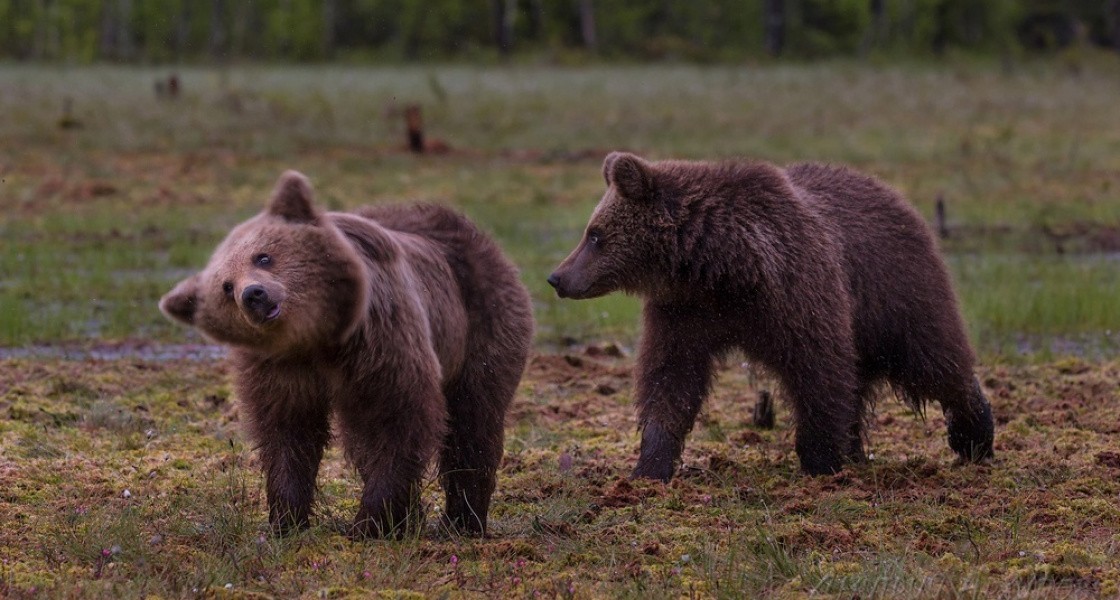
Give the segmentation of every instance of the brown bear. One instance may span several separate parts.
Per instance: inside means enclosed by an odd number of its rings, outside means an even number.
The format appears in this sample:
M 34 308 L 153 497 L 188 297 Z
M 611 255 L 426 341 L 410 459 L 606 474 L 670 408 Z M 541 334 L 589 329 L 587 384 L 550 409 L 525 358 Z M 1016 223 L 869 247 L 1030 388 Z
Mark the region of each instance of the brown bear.
M 633 476 L 670 480 L 713 377 L 713 358 L 736 349 L 774 373 L 790 401 L 796 426 L 796 448 L 803 470 L 814 475 L 837 472 L 845 461 L 863 461 L 864 419 L 878 383 L 887 382 L 919 412 L 927 400 L 939 401 L 946 417 L 949 446 L 966 461 L 984 461 L 993 456 L 993 422 L 990 408 L 973 374 L 974 359 L 948 275 L 927 225 L 897 192 L 873 178 L 842 167 L 800 163 L 784 169 L 762 162 L 649 162 L 629 153 L 609 154 L 602 166 L 608 189 L 591 216 L 581 242 L 548 279 L 561 298 L 593 298 L 617 290 L 643 297 L 643 330 L 637 362 L 636 395 L 642 432 L 640 457 Z
M 515 269 L 495 243 L 462 215 L 440 206 L 370 207 L 350 213 L 321 211 L 313 203 L 313 192 L 306 177 L 290 170 L 282 175 L 265 210 L 232 230 L 202 271 L 180 283 L 160 300 L 163 313 L 230 347 L 237 393 L 250 437 L 257 447 L 265 476 L 270 523 L 280 532 L 308 525 L 318 469 L 334 415 L 347 456 L 362 476 L 363 490 L 352 536 L 399 535 L 421 524 L 420 489 L 430 458 L 439 452 L 439 477 L 446 495 L 446 519 L 461 531 L 483 533 L 503 448 L 504 418 L 525 366 L 533 329 L 530 298 Z

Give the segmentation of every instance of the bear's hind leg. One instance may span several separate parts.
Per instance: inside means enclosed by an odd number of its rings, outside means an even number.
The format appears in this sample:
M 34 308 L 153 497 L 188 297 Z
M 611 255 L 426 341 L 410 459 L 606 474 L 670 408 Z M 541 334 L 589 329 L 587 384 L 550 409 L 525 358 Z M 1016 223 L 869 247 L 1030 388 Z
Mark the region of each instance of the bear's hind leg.
M 994 424 L 991 408 L 973 372 L 974 357 L 950 292 L 940 293 L 944 300 L 911 320 L 915 325 L 906 331 L 896 363 L 891 366 L 889 377 L 891 383 L 902 391 L 906 400 L 917 407 L 927 400 L 938 400 L 945 416 L 949 445 L 962 462 L 982 463 L 993 459 Z M 939 294 L 930 292 L 934 298 Z
M 455 531 L 484 536 L 487 528 L 490 499 L 495 489 L 498 470 L 503 453 L 505 412 L 513 398 L 521 373 L 508 372 L 502 375 L 487 371 L 491 360 L 480 360 L 476 357 L 462 376 L 448 390 L 449 429 L 444 442 L 439 461 L 440 480 L 445 492 L 446 521 Z
M 945 416 L 949 446 L 959 457 L 962 462 L 982 463 L 993 458 L 994 423 L 990 405 L 982 391 L 979 382 L 970 372 L 946 377 L 943 370 L 938 377 L 910 377 L 897 382 L 910 403 L 920 403 L 927 399 L 938 401 Z
M 444 432 L 445 402 L 435 382 L 422 375 L 411 377 L 400 377 L 399 381 L 364 382 L 354 387 L 365 390 L 376 390 L 375 395 L 352 398 L 339 408 L 345 451 L 363 479 L 363 490 L 358 511 L 350 533 L 351 537 L 401 538 L 419 529 L 423 522 L 421 491 L 425 469 Z M 405 388 L 404 381 L 408 381 L 411 389 Z
M 864 449 L 865 433 L 868 418 L 867 413 L 874 400 L 875 390 L 873 384 L 864 380 L 856 395 L 856 417 L 850 428 L 847 450 L 845 454 L 846 461 L 853 464 L 861 464 L 867 462 L 867 456 Z
M 994 438 L 994 422 L 990 405 L 983 393 L 978 380 L 973 376 L 970 385 L 966 384 L 954 392 L 941 395 L 939 399 L 945 415 L 949 445 L 958 455 L 962 462 L 982 463 L 994 458 L 993 442 Z
M 798 370 L 786 383 L 793 405 L 796 428 L 796 449 L 803 471 L 811 475 L 822 475 L 833 474 L 841 470 L 845 461 L 860 462 L 864 460 L 861 431 L 862 425 L 862 400 L 852 387 L 840 382 L 823 378 L 815 383 L 805 377 L 806 370 Z

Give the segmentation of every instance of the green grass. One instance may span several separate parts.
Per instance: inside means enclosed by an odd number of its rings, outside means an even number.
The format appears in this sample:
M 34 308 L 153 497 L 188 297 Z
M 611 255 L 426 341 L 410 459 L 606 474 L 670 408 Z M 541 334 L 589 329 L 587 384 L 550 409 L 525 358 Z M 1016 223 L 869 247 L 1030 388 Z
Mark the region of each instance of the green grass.
M 1031 256 L 990 253 L 983 255 L 966 254 L 951 257 L 951 264 L 962 291 L 962 303 L 970 328 L 982 347 L 999 349 L 1005 354 L 1036 353 L 1045 358 L 1077 349 L 1091 353 L 1116 352 L 1120 334 L 1111 313 L 1120 295 L 1120 263 L 1116 254 L 1079 256 Z
M 1007 72 L 970 64 L 870 67 L 849 63 L 789 66 L 700 67 L 682 66 L 594 67 L 271 68 L 181 69 L 185 95 L 176 102 L 156 102 L 151 82 L 167 69 L 0 66 L 0 153 L 0 237 L 0 346 L 121 339 L 198 340 L 158 316 L 154 302 L 174 281 L 200 266 L 229 227 L 258 210 L 279 171 L 296 167 L 311 175 L 328 207 L 347 208 L 370 202 L 428 200 L 456 204 L 494 233 L 520 266 L 536 303 L 541 343 L 549 346 L 566 339 L 610 339 L 634 343 L 638 302 L 620 296 L 589 302 L 558 302 L 543 280 L 574 244 L 602 189 L 598 161 L 611 149 L 626 148 L 655 157 L 711 158 L 745 156 L 784 162 L 809 159 L 850 163 L 876 174 L 903 190 L 931 218 L 934 198 L 944 196 L 954 234 L 945 244 L 975 339 L 985 354 L 1018 353 L 1017 336 L 1088 339 L 1084 347 L 1107 347 L 1120 322 L 1112 264 L 1092 252 L 1120 250 L 1120 113 L 1110 109 L 1119 91 L 1107 58 L 1090 57 L 1077 71 L 1062 63 L 1024 63 Z M 452 154 L 417 158 L 402 151 L 400 106 L 421 102 L 430 136 L 450 143 Z M 72 98 L 81 129 L 64 131 L 56 127 L 64 97 Z M 1073 231 L 1068 254 L 1058 259 L 1044 231 Z

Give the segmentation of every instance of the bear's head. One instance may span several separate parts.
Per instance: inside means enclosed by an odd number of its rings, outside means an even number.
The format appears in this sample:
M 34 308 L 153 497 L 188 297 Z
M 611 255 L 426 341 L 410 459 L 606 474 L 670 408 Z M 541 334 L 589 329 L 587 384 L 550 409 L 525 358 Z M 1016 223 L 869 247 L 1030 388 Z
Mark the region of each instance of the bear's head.
M 582 299 L 598 297 L 614 291 L 641 294 L 648 292 L 667 250 L 664 246 L 667 236 L 673 229 L 672 219 L 665 201 L 670 191 L 660 177 L 656 165 L 630 153 L 612 152 L 603 162 L 603 175 L 608 188 L 593 212 L 580 243 L 549 277 L 548 281 L 562 298 Z
M 234 228 L 215 251 L 205 269 L 177 284 L 159 303 L 160 310 L 171 319 L 193 326 L 215 341 L 271 355 L 318 348 L 341 341 L 354 330 L 368 301 L 368 276 L 360 258 L 329 217 L 314 205 L 312 188 L 307 178 L 295 171 L 287 171 L 280 178 L 264 211 Z

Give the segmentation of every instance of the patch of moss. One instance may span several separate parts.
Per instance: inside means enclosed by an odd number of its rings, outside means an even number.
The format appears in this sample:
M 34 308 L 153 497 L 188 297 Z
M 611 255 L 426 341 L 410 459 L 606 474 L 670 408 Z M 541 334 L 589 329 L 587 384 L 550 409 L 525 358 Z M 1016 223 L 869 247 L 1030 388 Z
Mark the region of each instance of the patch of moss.
M 891 401 L 881 402 L 870 444 L 877 458 L 832 477 L 810 478 L 798 474 L 788 420 L 747 447 L 732 442 L 750 419 L 741 395 L 768 384 L 732 368 L 724 372 L 708 409 L 725 429 L 729 442 L 690 440 L 684 469 L 670 485 L 625 479 L 638 450 L 632 407 L 598 400 L 599 394 L 557 361 L 527 374 L 525 390 L 512 410 L 509 443 L 493 504 L 491 538 L 457 538 L 436 525 L 442 493 L 433 482 L 423 495 L 431 505 L 427 527 L 418 537 L 397 542 L 352 542 L 341 535 L 356 509 L 359 481 L 336 448 L 328 452 L 320 476 L 320 500 L 311 530 L 277 539 L 268 530 L 261 477 L 253 454 L 223 407 L 211 407 L 204 395 L 222 389 L 224 374 L 213 362 L 138 369 L 130 362 L 64 363 L 15 361 L 3 365 L 3 376 L 20 378 L 20 393 L 0 392 L 0 401 L 57 411 L 61 399 L 49 397 L 50 381 L 77 373 L 109 392 L 89 406 L 145 407 L 151 438 L 129 425 L 44 427 L 39 422 L 9 421 L 0 441 L 0 519 L 14 526 L 0 529 L 0 557 L 8 557 L 7 590 L 85 597 L 223 593 L 275 595 L 360 594 L 400 590 L 426 595 L 672 596 L 714 594 L 748 597 L 826 595 L 854 596 L 1058 595 L 1072 589 L 1101 594 L 1117 586 L 1120 563 L 1112 554 L 1120 527 L 1113 468 L 1095 456 L 1110 449 L 1111 439 L 1087 428 L 1101 407 L 1072 381 L 1112 394 L 1094 382 L 1120 382 L 1120 371 L 1114 363 L 1091 363 L 1091 370 L 1065 373 L 1052 366 L 999 367 L 980 376 L 1013 379 L 1016 388 L 992 397 L 997 414 L 1033 413 L 1037 420 L 1025 433 L 1002 428 L 997 433 L 998 460 L 990 467 L 954 467 L 938 415 L 922 422 Z M 1054 440 L 1077 440 L 1078 450 L 1068 458 L 1054 457 Z M 577 409 L 553 418 L 540 408 L 562 402 Z M 629 362 L 587 365 L 595 373 L 629 369 Z M 101 551 L 111 551 L 94 578 Z

